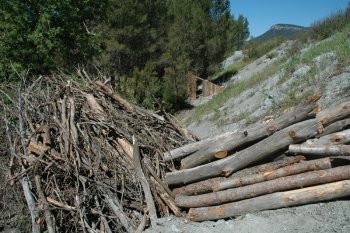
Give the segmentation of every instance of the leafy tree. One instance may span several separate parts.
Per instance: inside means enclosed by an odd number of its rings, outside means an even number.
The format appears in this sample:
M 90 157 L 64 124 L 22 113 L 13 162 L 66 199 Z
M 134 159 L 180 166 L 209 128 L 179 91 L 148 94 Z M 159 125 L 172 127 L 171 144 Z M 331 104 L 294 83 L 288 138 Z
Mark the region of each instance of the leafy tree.
M 13 66 L 19 73 L 28 70 L 30 74 L 48 74 L 60 67 L 60 69 L 71 69 L 75 66 L 91 59 L 91 57 L 97 53 L 98 49 L 95 39 L 90 27 L 94 26 L 101 17 L 105 9 L 107 0 L 103 0 L 98 2 L 91 0 L 74 1 L 74 0 L 57 1 L 43 0 L 30 0 L 26 1 L 16 0 L 5 0 L 0 2 L 0 51 L 1 55 L 0 60 L 0 79 L 9 78 L 13 72 Z
M 236 22 L 235 23 L 234 29 L 234 33 L 236 37 L 235 44 L 236 42 L 236 49 L 239 50 L 243 47 L 244 42 L 248 39 L 250 34 L 249 29 L 249 24 L 247 18 L 246 19 L 243 15 L 239 15 L 239 16 Z

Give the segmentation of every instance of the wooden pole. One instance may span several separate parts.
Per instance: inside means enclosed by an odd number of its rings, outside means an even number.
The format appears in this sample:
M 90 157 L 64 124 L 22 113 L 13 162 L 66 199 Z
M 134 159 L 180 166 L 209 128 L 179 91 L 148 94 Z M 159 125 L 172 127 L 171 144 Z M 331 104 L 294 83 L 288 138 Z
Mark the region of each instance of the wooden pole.
M 193 221 L 200 221 L 213 220 L 237 216 L 248 213 L 257 212 L 257 211 L 287 207 L 312 203 L 330 200 L 343 197 L 350 195 L 350 179 L 342 181 L 306 188 L 283 192 L 279 192 L 240 201 L 217 206 L 213 207 L 191 208 L 188 214 L 188 218 Z
M 272 155 L 277 152 L 287 147 L 291 144 L 303 141 L 320 133 L 323 129 L 322 125 L 315 119 L 304 121 L 288 127 L 259 142 L 248 148 L 228 157 L 214 162 L 189 169 L 166 173 L 166 180 L 169 185 L 182 184 L 187 184 L 217 176 L 227 176 L 234 172 L 246 167 L 251 164 Z

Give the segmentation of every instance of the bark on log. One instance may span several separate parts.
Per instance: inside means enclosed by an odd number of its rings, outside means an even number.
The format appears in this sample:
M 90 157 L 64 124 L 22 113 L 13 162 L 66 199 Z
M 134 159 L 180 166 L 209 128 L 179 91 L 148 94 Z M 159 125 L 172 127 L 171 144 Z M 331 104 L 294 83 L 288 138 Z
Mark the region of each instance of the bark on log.
M 346 119 L 342 120 L 335 122 L 331 124 L 326 127 L 325 126 L 324 132 L 319 136 L 322 136 L 337 132 L 344 130 L 348 128 L 350 128 L 350 119 Z
M 172 172 L 166 174 L 166 180 L 169 185 L 194 183 L 193 182 L 202 180 L 221 175 L 226 176 L 231 173 L 246 167 L 251 164 L 267 157 L 275 153 L 293 143 L 301 142 L 322 132 L 323 128 L 315 118 L 310 120 L 304 121 L 288 127 L 259 142 L 248 148 L 238 152 L 231 156 L 208 164 L 202 165 L 198 167 Z
M 165 161 L 169 161 L 180 158 L 184 157 L 194 152 L 195 152 L 204 146 L 208 143 L 210 143 L 215 144 L 219 142 L 224 138 L 229 137 L 235 134 L 237 132 L 235 131 L 231 131 L 233 132 L 228 132 L 212 137 L 208 138 L 189 144 L 183 146 L 172 150 L 168 152 L 164 153 L 164 157 Z
M 188 195 L 194 195 L 211 192 L 212 190 L 212 185 L 221 182 L 223 182 L 229 179 L 245 177 L 253 175 L 264 172 L 272 171 L 277 169 L 283 167 L 305 160 L 305 157 L 298 155 L 299 156 L 293 156 L 287 157 L 277 161 L 272 162 L 265 164 L 259 165 L 241 170 L 233 174 L 230 178 L 222 177 L 218 177 L 202 181 L 178 188 L 174 189 L 173 193 L 177 194 Z
M 341 144 L 345 144 L 350 142 L 350 129 L 339 132 L 338 132 L 323 136 L 317 139 L 310 139 L 303 143 L 305 145 L 322 145 Z
M 212 190 L 214 192 L 231 188 L 249 185 L 262 182 L 279 178 L 296 174 L 303 173 L 308 171 L 317 170 L 328 169 L 332 167 L 331 160 L 332 159 L 326 158 L 322 159 L 309 161 L 304 161 L 271 171 L 264 172 L 249 176 L 229 178 L 224 181 L 215 183 L 212 186 Z
M 346 118 L 346 117 L 350 116 L 350 101 L 346 102 L 345 102 L 334 108 L 324 110 L 320 112 L 316 115 L 316 118 L 325 126 L 330 124 L 336 121 Z
M 134 167 L 137 175 L 140 180 L 145 196 L 146 201 L 148 210 L 149 212 L 151 224 L 152 226 L 156 226 L 157 222 L 157 215 L 155 206 L 149 184 L 143 172 L 140 159 L 140 156 L 138 144 L 135 137 L 133 135 L 133 149 Z
M 350 179 L 342 181 L 306 188 L 283 192 L 279 192 L 241 201 L 226 204 L 213 207 L 191 208 L 188 214 L 188 218 L 193 221 L 200 221 L 213 220 L 237 216 L 244 214 L 263 210 L 274 209 L 293 206 L 318 202 L 330 200 L 343 197 L 350 195 Z
M 299 153 L 307 155 L 314 155 L 323 157 L 328 156 L 349 156 L 350 154 L 350 145 L 306 145 L 300 144 L 298 145 L 290 145 L 289 148 L 289 153 Z
M 350 179 L 350 166 L 343 166 L 325 170 L 312 171 L 291 176 L 283 177 L 268 181 L 231 189 L 205 194 L 194 196 L 189 196 L 177 195 L 175 200 L 177 205 L 183 207 L 201 207 L 210 206 L 251 198 L 262 195 L 279 191 L 291 190 L 298 188 L 328 183 L 343 180 Z
M 270 135 L 284 128 L 301 121 L 306 119 L 310 114 L 310 113 L 316 106 L 314 102 L 310 103 L 305 103 L 298 106 L 291 111 L 284 114 L 280 117 L 265 124 L 259 124 L 253 127 L 243 130 L 239 131 L 231 136 L 223 138 L 222 142 L 218 146 L 217 144 L 207 143 L 205 148 L 202 149 L 185 158 L 181 161 L 181 165 L 183 169 L 191 168 L 217 159 L 216 154 L 222 152 L 222 151 L 229 152 L 245 144 L 251 143 L 261 139 Z

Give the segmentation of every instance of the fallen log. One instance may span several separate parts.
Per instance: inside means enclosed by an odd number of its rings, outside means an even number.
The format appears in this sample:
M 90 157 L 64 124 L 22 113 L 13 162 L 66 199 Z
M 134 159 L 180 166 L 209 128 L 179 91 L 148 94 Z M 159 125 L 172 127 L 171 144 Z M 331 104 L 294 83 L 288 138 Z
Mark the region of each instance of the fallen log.
M 226 158 L 207 164 L 199 166 L 194 168 L 181 170 L 173 172 L 166 173 L 166 180 L 168 185 L 183 184 L 187 184 L 217 176 L 227 176 L 234 172 L 246 167 L 251 164 L 272 155 L 282 149 L 293 143 L 301 142 L 322 132 L 323 126 L 315 119 L 304 121 L 288 127 L 257 143 L 250 147 L 238 152 L 235 154 Z
M 349 116 L 350 116 L 350 101 L 346 102 L 345 102 L 336 107 L 328 109 L 326 109 L 320 112 L 316 115 L 316 118 L 325 126 L 337 121 L 345 118 Z
M 307 155 L 313 155 L 325 157 L 328 156 L 349 156 L 350 154 L 350 145 L 308 145 L 300 144 L 294 145 L 294 144 L 289 146 L 289 150 L 288 152 L 292 154 L 299 154 L 299 153 Z
M 226 190 L 194 196 L 176 195 L 175 201 L 178 206 L 185 207 L 198 207 L 211 206 L 234 201 L 246 199 L 274 192 L 294 189 L 304 187 L 333 182 L 341 180 L 350 179 L 350 166 L 344 166 L 323 170 L 312 171 L 295 175 L 288 176 L 246 186 Z
M 308 140 L 304 143 L 302 144 L 311 145 L 322 145 L 341 144 L 345 144 L 350 142 L 350 129 L 346 130 L 338 132 L 323 136 L 319 138 L 315 139 L 310 139 Z
M 237 216 L 258 211 L 264 210 L 281 208 L 312 203 L 330 200 L 343 197 L 350 195 L 350 179 L 342 181 L 306 188 L 283 192 L 279 192 L 265 195 L 254 198 L 231 203 L 212 207 L 193 208 L 189 209 L 188 218 L 193 221 L 200 221 L 213 220 Z
M 322 136 L 337 132 L 344 130 L 348 128 L 350 128 L 350 119 L 345 119 L 343 120 L 337 121 L 331 124 L 326 127 L 325 126 L 324 132 L 319 136 Z
M 221 152 L 225 152 L 227 153 L 245 144 L 257 141 L 274 133 L 277 131 L 296 123 L 304 120 L 311 115 L 310 113 L 316 106 L 315 102 L 311 102 L 309 103 L 304 103 L 296 107 L 291 111 L 284 114 L 280 117 L 265 124 L 262 123 L 248 129 L 239 131 L 234 134 L 224 138 L 222 138 L 222 142 L 218 145 L 216 140 L 212 143 L 208 142 L 205 147 L 189 156 L 181 160 L 181 167 L 185 169 L 194 167 L 217 159 L 217 155 Z
M 229 178 L 224 181 L 215 183 L 212 186 L 212 190 L 214 192 L 231 188 L 243 186 L 258 183 L 283 177 L 301 173 L 314 170 L 318 170 L 327 169 L 332 167 L 331 159 L 325 157 L 324 159 L 305 161 L 284 167 L 271 171 L 264 172 L 249 176 Z
M 277 161 L 272 162 L 265 164 L 259 165 L 241 170 L 233 174 L 230 178 L 222 177 L 218 177 L 202 181 L 173 189 L 173 193 L 177 194 L 188 195 L 195 195 L 204 193 L 211 192 L 213 184 L 223 182 L 229 179 L 235 178 L 239 179 L 240 178 L 249 176 L 264 172 L 267 172 L 299 162 L 305 159 L 305 157 L 300 155 L 294 156 L 287 157 Z

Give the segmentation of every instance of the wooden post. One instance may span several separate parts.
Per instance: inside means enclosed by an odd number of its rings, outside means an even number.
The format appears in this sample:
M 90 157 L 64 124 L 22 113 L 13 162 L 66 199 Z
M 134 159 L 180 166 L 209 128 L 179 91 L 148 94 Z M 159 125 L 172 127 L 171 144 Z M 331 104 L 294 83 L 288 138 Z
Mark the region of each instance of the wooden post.
M 293 154 L 299 153 L 307 155 L 311 155 L 324 156 L 322 157 L 329 156 L 350 156 L 350 145 L 306 145 L 300 144 L 298 145 L 290 145 L 289 148 L 289 153 L 295 153 Z

